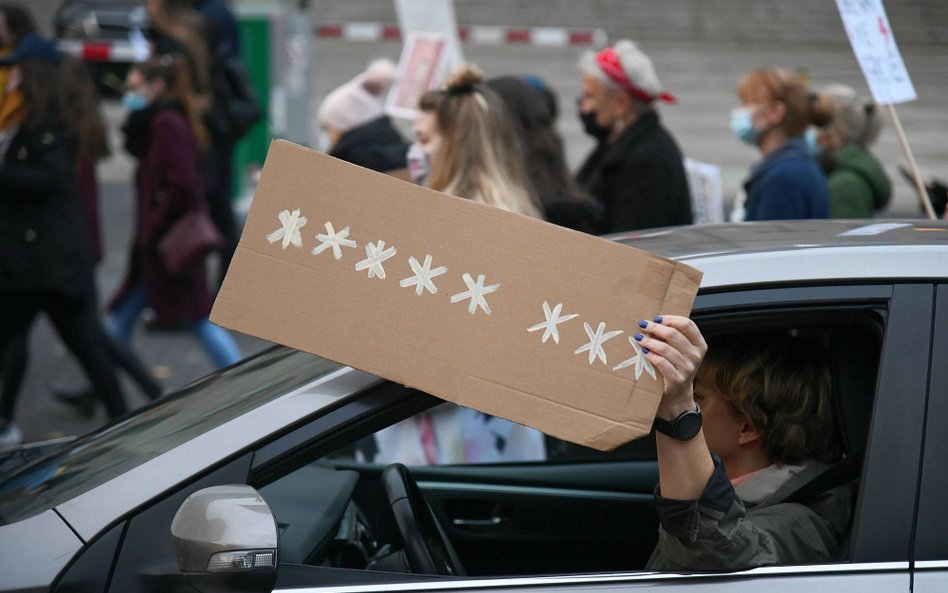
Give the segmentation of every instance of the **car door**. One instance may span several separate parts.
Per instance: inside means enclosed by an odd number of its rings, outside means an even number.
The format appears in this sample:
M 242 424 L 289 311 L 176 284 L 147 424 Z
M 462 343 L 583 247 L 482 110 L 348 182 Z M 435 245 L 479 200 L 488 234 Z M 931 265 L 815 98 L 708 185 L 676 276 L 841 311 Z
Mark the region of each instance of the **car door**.
M 848 562 L 802 567 L 768 567 L 720 575 L 662 575 L 641 573 L 577 576 L 561 575 L 569 570 L 552 570 L 562 576 L 500 579 L 468 579 L 463 582 L 424 583 L 424 590 L 447 590 L 466 586 L 502 590 L 510 589 L 571 591 L 616 590 L 647 586 L 674 591 L 759 591 L 763 588 L 785 591 L 833 591 L 840 589 L 866 591 L 909 591 L 911 587 L 908 559 L 915 513 L 915 496 L 922 436 L 922 416 L 927 388 L 928 359 L 931 345 L 933 286 L 925 283 L 900 285 L 812 286 L 720 292 L 699 297 L 693 314 L 703 326 L 749 326 L 806 319 L 818 324 L 846 317 L 870 316 L 879 320 L 882 329 L 878 350 L 878 379 L 871 377 L 864 401 L 851 404 L 874 412 L 865 440 L 866 455 Z M 512 539 L 523 544 L 573 522 L 581 523 L 586 507 L 556 500 L 555 491 L 572 479 L 571 492 L 580 498 L 593 492 L 621 492 L 611 481 L 622 477 L 624 461 L 610 465 L 608 461 L 576 462 L 597 477 L 583 483 L 583 470 L 550 464 L 527 464 L 514 467 L 436 467 L 415 469 L 442 524 L 456 544 L 477 540 L 468 533 L 484 523 L 484 549 L 489 546 L 491 528 L 504 524 L 505 503 L 527 515 L 532 501 L 540 500 L 538 516 L 544 516 L 544 525 L 516 522 Z M 497 559 L 498 563 L 515 566 L 518 559 L 531 559 L 531 550 L 500 547 L 508 557 Z M 570 560 L 560 547 L 546 562 L 558 560 L 567 567 Z M 608 516 L 591 513 L 585 525 L 591 529 L 595 522 Z M 483 515 L 470 514 L 477 507 L 486 510 Z M 631 532 L 625 532 L 623 545 L 627 545 Z M 413 590 L 410 584 L 392 590 Z M 639 485 L 629 479 L 630 492 Z M 519 494 L 523 500 L 508 502 Z
M 946 494 L 948 487 L 948 313 L 948 282 L 937 286 L 934 331 L 930 375 L 930 395 L 928 399 L 921 481 L 918 508 L 918 524 L 914 550 L 914 591 L 918 593 L 932 593 L 948 590 L 948 509 Z

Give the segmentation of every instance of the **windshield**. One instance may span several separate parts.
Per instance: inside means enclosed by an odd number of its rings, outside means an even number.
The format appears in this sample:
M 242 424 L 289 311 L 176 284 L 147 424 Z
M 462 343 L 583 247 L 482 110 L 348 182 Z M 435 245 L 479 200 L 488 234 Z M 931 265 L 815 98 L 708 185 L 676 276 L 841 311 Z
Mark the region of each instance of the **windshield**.
M 321 376 L 340 368 L 339 364 L 288 348 L 276 347 L 236 366 L 212 375 L 154 403 L 128 418 L 73 441 L 50 456 L 7 476 L 0 485 L 0 524 L 12 523 L 52 508 L 245 413 L 311 382 Z

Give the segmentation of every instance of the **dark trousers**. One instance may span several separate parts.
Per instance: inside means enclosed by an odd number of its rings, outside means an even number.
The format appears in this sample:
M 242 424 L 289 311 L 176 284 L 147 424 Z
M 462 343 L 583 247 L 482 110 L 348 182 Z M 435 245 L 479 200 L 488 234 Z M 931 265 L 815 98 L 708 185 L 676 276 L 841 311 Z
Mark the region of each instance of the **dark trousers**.
M 97 395 L 103 403 L 110 418 L 116 418 L 125 414 L 128 410 L 107 349 L 106 336 L 96 314 L 94 300 L 73 298 L 50 291 L 1 291 L 0 296 L 0 342 L 1 348 L 25 335 L 40 311 L 45 312 L 65 345 L 77 360 L 90 380 Z M 4 389 L 0 395 L 0 419 L 11 420 L 13 417 L 17 394 Z
M 214 144 L 212 152 L 212 178 L 207 181 L 207 198 L 210 216 L 224 239 L 224 244 L 220 251 L 220 275 L 218 281 L 218 287 L 222 282 L 237 246 L 239 238 L 239 232 L 233 210 L 233 162 L 234 143 L 227 140 L 219 140 Z

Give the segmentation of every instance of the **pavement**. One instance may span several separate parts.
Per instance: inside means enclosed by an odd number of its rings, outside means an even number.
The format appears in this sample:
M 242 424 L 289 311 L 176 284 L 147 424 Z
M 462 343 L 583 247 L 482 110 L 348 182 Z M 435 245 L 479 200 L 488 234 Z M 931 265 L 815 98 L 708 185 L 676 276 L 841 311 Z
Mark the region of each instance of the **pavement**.
M 800 44 L 707 44 L 665 41 L 641 44 L 652 56 L 665 87 L 679 98 L 679 104 L 660 108 L 664 121 L 678 140 L 686 156 L 721 166 L 725 202 L 730 203 L 756 153 L 733 138 L 728 129 L 728 112 L 735 104 L 734 85 L 742 72 L 757 65 L 778 65 L 805 70 L 817 85 L 840 81 L 865 90 L 865 84 L 847 44 L 831 48 Z M 16 419 L 28 442 L 87 432 L 104 424 L 107 418 L 100 408 L 91 419 L 80 418 L 49 395 L 50 384 L 78 387 L 85 382 L 81 372 L 43 317 L 35 326 L 30 341 L 31 362 L 20 398 Z M 481 45 L 470 43 L 464 45 L 465 58 L 479 65 L 490 76 L 504 74 L 534 74 L 543 78 L 559 94 L 561 115 L 558 125 L 566 143 L 568 163 L 574 170 L 593 145 L 580 128 L 573 105 L 580 91 L 576 63 L 583 49 L 570 46 Z M 920 99 L 897 107 L 898 115 L 922 171 L 948 178 L 948 110 L 944 109 L 948 80 L 948 54 L 938 47 L 914 46 L 902 49 Z M 133 221 L 132 162 L 122 151 L 118 127 L 123 115 L 118 103 L 107 100 L 103 105 L 116 154 L 100 165 L 100 205 L 106 253 L 97 273 L 100 298 L 105 303 L 122 279 Z M 327 93 L 362 70 L 375 57 L 398 59 L 401 43 L 387 41 L 367 42 L 315 38 L 311 47 L 310 113 Z M 193 335 L 177 332 L 152 332 L 140 327 L 133 340 L 134 349 L 169 390 L 182 387 L 214 370 Z M 874 149 L 891 176 L 896 195 L 883 217 L 922 217 L 912 188 L 898 176 L 897 165 L 906 161 L 898 138 L 889 124 Z M 247 357 L 269 346 L 268 342 L 239 334 L 236 338 Z M 136 407 L 147 400 L 123 377 L 129 402 Z M 293 124 L 307 127 L 314 146 L 318 130 L 312 120 Z

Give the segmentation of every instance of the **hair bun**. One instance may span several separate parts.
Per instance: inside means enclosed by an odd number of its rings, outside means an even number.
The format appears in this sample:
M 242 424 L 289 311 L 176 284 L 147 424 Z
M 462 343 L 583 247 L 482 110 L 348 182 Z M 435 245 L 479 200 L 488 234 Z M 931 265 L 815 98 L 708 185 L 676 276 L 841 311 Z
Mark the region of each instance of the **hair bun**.
M 452 73 L 446 80 L 445 89 L 447 93 L 453 95 L 469 93 L 473 91 L 476 85 L 483 83 L 485 79 L 482 71 L 477 67 L 471 64 L 464 64 Z

